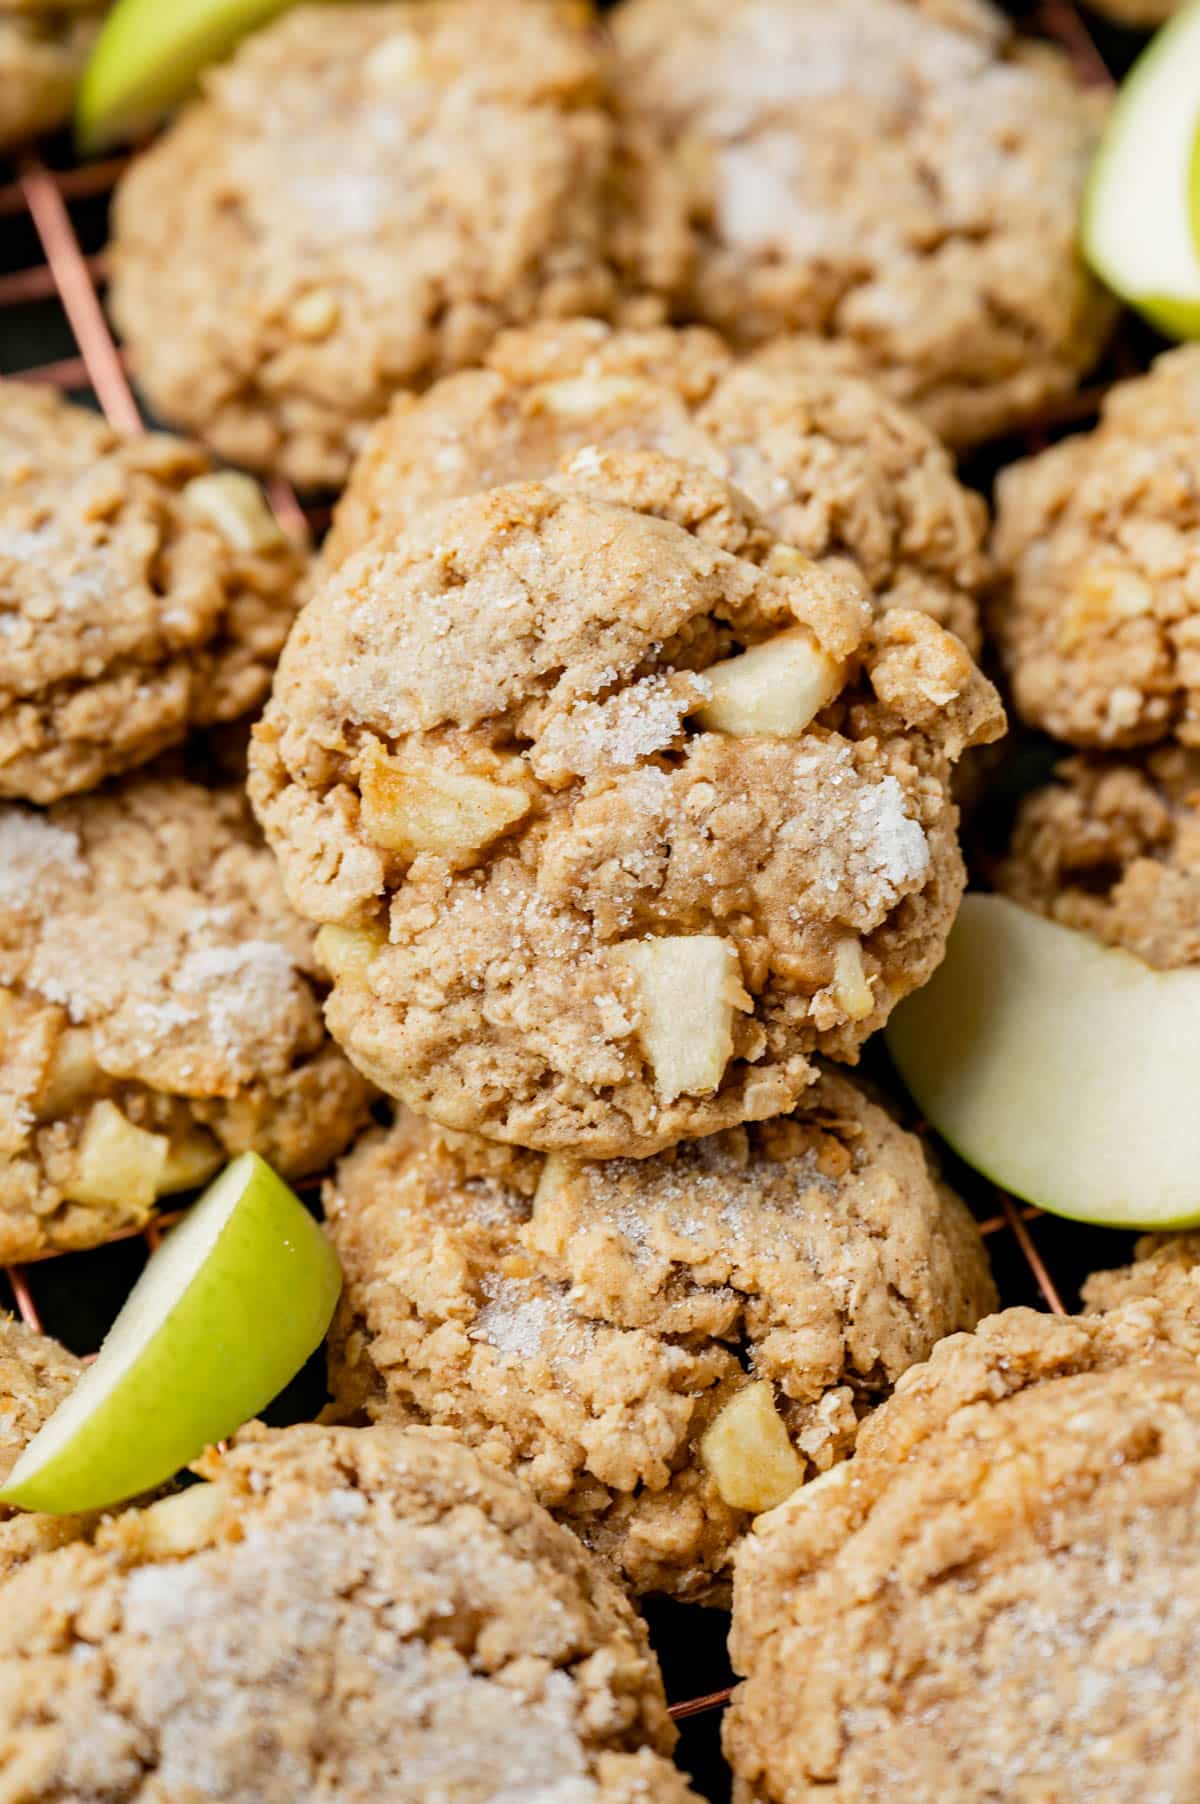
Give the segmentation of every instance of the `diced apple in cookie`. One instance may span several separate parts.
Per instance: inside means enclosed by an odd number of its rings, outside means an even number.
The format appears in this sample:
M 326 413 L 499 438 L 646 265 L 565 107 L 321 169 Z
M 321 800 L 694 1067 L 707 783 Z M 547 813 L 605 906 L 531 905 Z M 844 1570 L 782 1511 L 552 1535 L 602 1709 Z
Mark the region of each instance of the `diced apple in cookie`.
M 820 647 L 809 628 L 800 624 L 707 669 L 703 675 L 712 695 L 693 716 L 703 728 L 735 735 L 796 736 L 803 732 L 817 715 L 839 692 L 844 682 L 844 668 Z
M 334 981 L 354 985 L 364 984 L 371 963 L 387 941 L 386 933 L 379 927 L 354 927 L 326 924 L 317 931 L 315 942 L 316 953 Z
M 163 1175 L 167 1165 L 169 1146 L 167 1137 L 136 1127 L 112 1101 L 101 1100 L 92 1107 L 80 1142 L 76 1175 L 62 1187 L 67 1198 L 86 1204 L 122 1204 L 149 1211 L 161 1190 Z
M 1200 1224 L 1200 967 L 1155 970 L 1138 958 L 992 894 L 965 897 L 942 963 L 929 983 L 898 1007 L 887 1028 L 888 1047 L 918 1106 L 940 1134 L 965 1160 L 1019 1197 L 1061 1216 L 1127 1228 L 1173 1228 Z
M 400 760 L 374 746 L 365 756 L 361 773 L 362 821 L 374 844 L 412 859 L 425 851 L 455 862 L 467 861 L 527 814 L 530 802 L 524 788 L 437 765 L 425 759 Z
M 612 949 L 612 957 L 632 974 L 636 993 L 638 1035 L 663 1102 L 672 1102 L 682 1094 L 708 1094 L 718 1089 L 733 1051 L 732 1021 L 735 1009 L 750 1010 L 753 1005 L 742 986 L 740 963 L 735 945 L 717 935 L 685 935 L 622 943 Z
M 743 1388 L 721 1410 L 703 1436 L 700 1445 L 701 1456 L 724 1502 L 733 1508 L 760 1513 L 783 1503 L 803 1482 L 804 1463 L 792 1445 L 785 1425 L 776 1408 L 772 1385 L 762 1379 Z

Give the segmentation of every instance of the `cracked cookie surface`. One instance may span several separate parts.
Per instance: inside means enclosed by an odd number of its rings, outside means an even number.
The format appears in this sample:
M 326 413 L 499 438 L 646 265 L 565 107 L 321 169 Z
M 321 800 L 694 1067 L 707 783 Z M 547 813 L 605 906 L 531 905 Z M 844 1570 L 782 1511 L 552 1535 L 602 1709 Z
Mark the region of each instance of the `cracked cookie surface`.
M 319 1169 L 344 1147 L 367 1113 L 368 1088 L 327 1038 L 321 1018 L 322 974 L 313 957 L 311 932 L 286 906 L 271 855 L 262 844 L 240 790 L 208 791 L 180 779 L 143 775 L 41 814 L 12 803 L 0 811 L 0 1263 L 98 1244 L 147 1221 L 157 1196 L 205 1183 L 228 1157 L 252 1147 L 292 1179 Z
M 738 1804 L 857 1804 L 898 1794 L 975 1804 L 983 1788 L 1023 1804 L 1055 1795 L 1069 1772 L 1073 1796 L 1141 1804 L 1149 1775 L 1164 1799 L 1191 1798 L 1200 1777 L 1195 1649 L 1200 1631 L 1200 1377 L 1193 1347 L 1173 1341 L 1170 1311 L 1143 1301 L 1093 1318 L 1063 1319 L 1012 1309 L 942 1343 L 865 1425 L 855 1457 L 759 1521 L 737 1557 L 732 1654 L 744 1679 L 724 1727 Z
M 674 0 L 626 0 L 612 18 L 632 102 L 669 131 L 691 168 L 700 246 L 690 298 L 694 314 L 748 343 L 792 331 L 820 331 L 845 343 L 848 357 L 921 412 L 941 437 L 967 444 L 1014 427 L 1072 389 L 1101 350 L 1116 311 L 1083 267 L 1076 238 L 1085 175 L 1098 137 L 1102 103 L 1078 88 L 1063 53 L 1019 39 L 1000 11 L 974 0 L 702 0 L 689 6 L 685 32 Z
M 752 1517 L 748 1499 L 738 1503 L 742 1458 L 729 1473 L 701 1444 L 724 1407 L 765 1379 L 784 1430 L 783 1481 L 803 1482 L 850 1452 L 862 1417 L 943 1334 L 973 1325 L 995 1302 L 982 1242 L 964 1206 L 937 1180 L 919 1143 L 846 1078 L 824 1073 L 792 1116 L 685 1145 L 651 1160 L 588 1164 L 518 1152 L 436 1130 L 410 1116 L 359 1143 L 326 1188 L 326 1220 L 347 1280 L 331 1340 L 330 1385 L 340 1415 L 444 1425 L 529 1482 L 541 1502 L 577 1532 L 629 1589 L 718 1602 L 727 1596 L 731 1552 Z
M 238 464 L 285 473 L 300 487 L 339 486 L 366 428 L 396 392 L 477 362 L 501 327 L 540 318 L 663 312 L 653 294 L 679 286 L 690 252 L 683 187 L 653 128 L 618 118 L 608 53 L 588 8 L 526 0 L 421 0 L 421 4 L 298 8 L 251 39 L 123 181 L 116 200 L 111 304 L 147 394 L 166 419 L 183 422 Z
M 552 1798 L 565 1804 L 683 1804 L 694 1795 L 666 1756 L 675 1740 L 643 1624 L 577 1541 L 547 1517 L 524 1488 L 436 1431 L 298 1427 L 267 1438 L 260 1431 L 206 1466 L 214 1482 L 107 1524 L 95 1541 L 38 1558 L 5 1583 L 0 1623 L 0 1796 L 58 1804 L 101 1796 L 115 1804 L 197 1796 L 273 1804 L 368 1796 L 415 1804 L 440 1796 L 465 1804 Z
M 994 873 L 994 886 L 1014 901 L 1134 954 L 1160 970 L 1200 964 L 1200 751 L 1169 745 L 1140 756 L 1081 755 L 1062 762 L 1052 782 L 1028 794 L 1021 802 L 1007 854 Z
M 336 979 L 326 1012 L 332 1032 L 373 1082 L 443 1125 L 540 1148 L 635 1156 L 790 1107 L 815 1076 L 814 1052 L 853 1061 L 863 1040 L 938 962 L 963 884 L 949 771 L 961 750 L 1002 730 L 999 702 L 958 641 L 920 612 L 896 608 L 875 619 L 856 573 L 820 567 L 774 539 L 742 496 L 705 472 L 650 454 L 586 451 L 556 486 L 522 484 L 450 504 L 393 538 L 382 535 L 328 576 L 299 619 L 252 747 L 250 789 L 295 907 L 328 928 L 320 943 Z
M 1008 673 L 1017 710 L 1031 724 L 1084 749 L 1129 747 L 1169 739 L 1200 746 L 1200 503 L 1194 474 L 1200 451 L 1200 347 L 1188 346 L 1161 356 L 1146 375 L 1117 385 L 1106 397 L 1099 426 L 1011 467 L 999 477 L 994 547 L 1001 578 L 990 623 Z
M 860 571 L 878 608 L 906 605 L 927 612 L 978 651 L 977 596 L 986 575 L 983 502 L 958 482 L 952 459 L 926 426 L 872 384 L 841 370 L 836 347 L 818 339 L 789 340 L 737 359 L 706 329 L 615 330 L 597 321 L 571 321 L 504 333 L 491 348 L 480 369 L 447 377 L 420 397 L 402 396 L 371 430 L 340 503 L 323 556 L 335 564 L 380 530 L 397 530 L 434 503 L 517 480 L 551 477 L 563 458 L 591 446 L 656 450 L 698 465 L 737 486 L 758 508 L 776 536 L 813 558 L 849 559 Z
M 183 740 L 190 729 L 235 720 L 261 703 L 292 619 L 304 559 L 275 524 L 257 487 L 248 477 L 213 471 L 205 453 L 176 439 L 149 434 L 123 440 L 96 416 L 32 385 L 7 381 L 0 389 L 0 796 L 45 804 L 89 788 Z
M 52 5 L 36 0 L 6 0 L 0 7 L 0 148 L 7 149 L 63 123 L 70 116 L 77 86 L 106 7 L 97 3 Z

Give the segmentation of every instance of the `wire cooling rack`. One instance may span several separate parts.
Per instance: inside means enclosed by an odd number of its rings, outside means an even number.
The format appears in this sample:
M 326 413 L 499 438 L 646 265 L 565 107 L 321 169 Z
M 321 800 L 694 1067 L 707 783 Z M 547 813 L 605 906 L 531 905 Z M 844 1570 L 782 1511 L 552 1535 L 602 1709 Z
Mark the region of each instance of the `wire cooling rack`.
M 103 310 L 107 200 L 126 163 L 123 157 L 77 165 L 53 157 L 30 152 L 8 172 L 0 168 L 0 373 L 50 385 L 98 407 L 119 431 L 137 431 L 144 418 Z M 1060 1221 L 1023 1206 L 946 1157 L 949 1177 L 972 1203 L 986 1237 L 1003 1303 L 1027 1303 L 1062 1315 L 1076 1305 L 1079 1283 L 1089 1271 L 1127 1258 L 1129 1238 Z M 179 1216 L 163 1214 L 144 1230 L 90 1254 L 64 1256 L 0 1272 L 0 1308 L 8 1301 L 28 1324 L 65 1334 L 83 1354 L 94 1350 L 148 1251 Z M 717 1749 L 716 1724 L 729 1692 L 723 1620 L 715 1613 L 653 1602 L 647 1613 L 665 1668 L 674 1719 L 686 1725 L 680 1756 L 708 1797 L 727 1798 L 729 1781 Z M 1118 33 L 1105 33 L 1103 54 L 1093 28 L 1070 0 L 1042 0 L 1042 4 L 1012 5 L 1024 24 L 1059 42 L 1069 54 L 1082 81 L 1107 86 L 1127 62 L 1133 43 Z M 325 512 L 305 507 L 284 482 L 270 484 L 270 503 L 284 527 L 299 532 L 322 529 Z M 1050 431 L 1093 412 L 1102 389 L 1095 386 L 1025 437 L 1015 449 L 1037 449 Z M 1124 348 L 1113 368 L 1126 374 L 1137 358 Z

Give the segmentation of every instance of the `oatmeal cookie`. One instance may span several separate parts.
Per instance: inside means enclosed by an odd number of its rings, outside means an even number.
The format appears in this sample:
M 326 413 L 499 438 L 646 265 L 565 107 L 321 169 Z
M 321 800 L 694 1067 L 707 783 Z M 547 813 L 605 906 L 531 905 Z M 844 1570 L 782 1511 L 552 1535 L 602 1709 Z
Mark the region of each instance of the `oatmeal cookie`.
M 112 306 L 142 384 L 164 418 L 185 423 L 236 463 L 285 473 L 301 487 L 340 486 L 367 426 L 396 392 L 476 362 L 502 326 L 585 313 L 656 318 L 664 306 L 650 294 L 679 287 L 690 255 L 685 186 L 651 126 L 621 121 L 610 86 L 610 57 L 587 7 L 536 0 L 419 0 L 418 4 L 302 6 L 252 38 L 121 184 L 115 205 Z
M 994 545 L 1001 578 L 991 621 L 1019 712 L 1028 722 L 1083 748 L 1129 747 L 1171 738 L 1200 747 L 1200 495 L 1194 477 L 1200 453 L 1200 346 L 1187 346 L 1161 356 L 1147 374 L 1110 390 L 1099 426 L 1012 466 L 999 477 Z
M 932 1173 L 921 1144 L 845 1078 L 824 1074 L 793 1115 L 680 1147 L 651 1160 L 579 1164 L 446 1134 L 412 1117 L 359 1143 L 326 1189 L 326 1219 L 347 1279 L 331 1342 L 330 1383 L 339 1414 L 443 1425 L 521 1475 L 632 1590 L 724 1602 L 732 1549 L 753 1514 L 850 1451 L 862 1416 L 946 1333 L 973 1325 L 996 1303 L 982 1243 L 969 1213 Z
M 201 1797 L 245 1804 L 305 1804 L 309 1800 L 387 1798 L 388 1803 L 521 1804 L 684 1804 L 695 1796 L 666 1756 L 674 1742 L 657 1666 L 634 1611 L 572 1536 L 552 1522 L 524 1488 L 435 1430 L 304 1428 L 247 1440 L 207 1466 L 214 1481 L 104 1527 L 94 1542 L 39 1557 L 5 1582 L 0 1605 L 0 1798 L 7 1804 L 78 1804 L 83 1798 L 123 1804 Z
M 995 887 L 1022 905 L 1128 951 L 1160 970 L 1200 964 L 1200 751 L 1169 745 L 1140 756 L 1079 755 L 1059 765 L 1054 782 L 1030 793 L 1021 804 L 1007 856 L 994 874 Z
M 983 501 L 958 483 L 951 457 L 923 424 L 868 382 L 839 370 L 834 347 L 821 340 L 791 341 L 738 360 L 706 329 L 615 330 L 599 322 L 582 320 L 508 332 L 493 345 L 481 369 L 447 377 L 421 397 L 400 396 L 370 434 L 336 514 L 325 557 L 337 563 L 380 529 L 397 530 L 435 502 L 513 481 L 551 477 L 563 457 L 592 445 L 657 450 L 703 467 L 736 485 L 757 506 L 776 536 L 813 558 L 848 558 L 859 568 L 878 605 L 922 608 L 978 650 L 977 596 L 985 576 Z
M 1200 1788 L 1200 1686 L 1194 1654 L 1200 1638 L 1200 1373 L 1193 1351 L 1174 1345 L 1163 1307 L 1143 1301 L 1095 1318 L 1062 1319 L 1018 1308 L 988 1319 L 973 1335 L 946 1339 L 863 1427 L 855 1457 L 759 1520 L 737 1556 L 732 1648 L 735 1666 L 744 1676 L 724 1726 L 738 1804 L 857 1804 L 897 1796 L 975 1804 L 984 1796 L 1031 1804 L 1067 1795 L 1114 1804 L 1144 1804 L 1147 1795 L 1183 1804 Z
M 625 0 L 612 17 L 629 93 L 644 115 L 668 131 L 690 164 L 700 244 L 690 302 L 693 312 L 741 342 L 759 342 L 783 332 L 817 331 L 844 341 L 848 358 L 921 413 L 941 437 L 963 445 L 1014 427 L 1072 389 L 1102 348 L 1116 309 L 1083 268 L 1076 237 L 1084 178 L 1097 141 L 1102 103 L 1079 89 L 1061 52 L 1020 40 L 1000 12 L 978 0 L 691 0 L 683 30 L 676 0 Z
M 1200 1232 L 1144 1235 L 1136 1242 L 1134 1262 L 1124 1267 L 1095 1272 L 1084 1284 L 1082 1294 L 1087 1308 L 1093 1311 L 1108 1311 L 1134 1299 L 1154 1299 L 1170 1315 L 1172 1339 L 1200 1355 Z
M 97 0 L 81 0 L 81 4 L 47 4 L 42 0 L 0 0 L 0 150 L 8 149 L 37 134 L 62 124 L 70 115 L 77 86 L 106 7 Z
M 232 720 L 259 705 L 292 620 L 303 557 L 278 528 L 251 478 L 214 470 L 196 447 L 156 434 L 123 440 L 96 416 L 30 384 L 0 382 L 0 796 L 49 803 L 143 762 L 183 738 L 190 728 Z
M 24 1447 L 70 1392 L 83 1370 L 83 1363 L 58 1344 L 0 1313 L 0 1482 L 4 1482 Z M 0 1581 L 31 1555 L 59 1547 L 87 1530 L 90 1518 L 58 1517 L 11 1511 L 0 1503 Z
M 791 1107 L 815 1075 L 815 1051 L 853 1062 L 863 1040 L 938 963 L 963 884 L 949 771 L 962 749 L 1002 730 L 1000 705 L 959 642 L 924 614 L 897 607 L 875 620 L 856 574 L 819 566 L 775 542 L 743 497 L 704 471 L 654 455 L 586 450 L 557 486 L 521 484 L 459 501 L 363 548 L 329 576 L 299 618 L 252 746 L 250 788 L 295 907 L 327 928 L 318 943 L 335 979 L 326 1014 L 333 1033 L 372 1081 L 442 1125 L 534 1147 L 633 1157 Z
M 365 1116 L 369 1091 L 325 1036 L 321 1016 L 322 976 L 313 958 L 311 931 L 286 908 L 271 855 L 260 842 L 239 789 L 211 792 L 178 779 L 139 775 L 103 792 L 38 813 L 13 803 L 0 808 L 0 1264 L 98 1243 L 147 1221 L 157 1196 L 205 1183 L 228 1157 L 253 1147 L 290 1178 L 318 1170 L 341 1151 Z

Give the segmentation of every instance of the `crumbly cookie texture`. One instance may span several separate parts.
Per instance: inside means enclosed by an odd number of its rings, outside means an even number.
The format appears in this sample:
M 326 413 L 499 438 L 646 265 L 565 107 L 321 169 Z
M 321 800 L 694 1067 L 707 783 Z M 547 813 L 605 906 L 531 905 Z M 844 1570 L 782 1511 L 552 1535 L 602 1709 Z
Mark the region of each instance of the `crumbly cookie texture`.
M 1026 721 L 1083 748 L 1129 747 L 1170 739 L 1200 746 L 1200 502 L 1194 472 L 1200 452 L 1200 347 L 1189 345 L 1160 357 L 1147 375 L 1120 384 L 1106 397 L 1100 426 L 1007 469 L 999 479 L 994 547 L 1001 578 L 990 622 L 1009 675 L 1016 707 Z
M 1200 751 L 1167 745 L 1142 756 L 1075 756 L 1059 766 L 1053 782 L 1023 798 L 1007 855 L 994 874 L 995 886 L 1017 902 L 1125 949 L 1161 970 L 1200 964 Z
M 0 1795 L 7 1803 L 72 1804 L 85 1797 L 123 1804 L 198 1797 L 289 1804 L 318 1799 L 384 1797 L 396 1804 L 426 1804 L 435 1797 L 471 1804 L 542 1798 L 569 1804 L 684 1804 L 695 1795 L 666 1757 L 675 1738 L 643 1624 L 578 1542 L 540 1510 L 527 1490 L 436 1430 L 298 1428 L 243 1443 L 208 1466 L 213 1482 L 106 1525 L 95 1541 L 35 1559 L 5 1583 L 0 1619 Z
M 58 126 L 69 117 L 77 85 L 106 7 L 101 3 L 45 4 L 40 0 L 5 0 L 0 5 L 0 149 L 8 149 L 39 133 Z
M 863 1414 L 946 1333 L 975 1324 L 996 1302 L 981 1239 L 965 1207 L 935 1178 L 921 1144 L 844 1077 L 824 1074 L 793 1115 L 684 1146 L 651 1160 L 581 1164 L 445 1134 L 410 1116 L 358 1144 L 326 1189 L 326 1221 L 347 1278 L 331 1344 L 330 1385 L 339 1414 L 447 1426 L 500 1464 L 511 1465 L 632 1590 L 725 1602 L 732 1549 L 755 1511 L 850 1452 Z M 743 1411 L 760 1408 L 765 1420 L 737 1429 Z M 763 1489 L 756 1462 L 772 1465 Z
M 901 1381 L 893 1397 L 863 1426 L 855 1457 L 760 1520 L 737 1556 L 731 1654 L 744 1678 L 725 1722 L 725 1747 L 737 1775 L 736 1804 L 858 1804 L 899 1794 L 973 1804 L 985 1793 L 1030 1804 L 1056 1795 L 1069 1772 L 1073 1797 L 1142 1804 L 1149 1774 L 1162 1798 L 1191 1798 L 1200 1775 L 1195 1725 L 1200 1692 L 1194 1659 L 1200 1626 L 1200 1379 L 1194 1348 L 1172 1342 L 1172 1316 L 1159 1304 L 1142 1301 L 1094 1318 L 1062 1319 L 1014 1309 L 985 1321 L 973 1336 L 953 1336 Z
M 1136 1244 L 1134 1262 L 1124 1267 L 1098 1271 L 1086 1280 L 1082 1294 L 1087 1308 L 1093 1311 L 1108 1311 L 1134 1300 L 1153 1299 L 1170 1316 L 1172 1339 L 1200 1355 L 1200 1232 L 1141 1236 Z
M 878 377 L 895 397 L 916 407 L 942 438 L 964 444 L 1010 429 L 1071 389 L 1100 352 L 1115 309 L 1084 270 L 1077 246 L 1077 223 L 1083 185 L 1102 115 L 1097 99 L 1079 90 L 1062 53 L 1019 39 L 1001 13 L 979 0 L 696 0 L 682 32 L 675 0 L 624 0 L 612 19 L 632 101 L 676 140 L 691 171 L 700 245 L 690 300 L 694 313 L 741 342 L 759 342 L 783 332 L 817 331 L 843 341 L 849 362 Z
M 343 1149 L 366 1115 L 369 1089 L 328 1040 L 321 1019 L 322 975 L 308 930 L 283 900 L 273 859 L 259 840 L 240 790 L 209 791 L 177 779 L 137 776 L 109 790 L 40 813 L 12 804 L 0 808 L 0 1264 L 101 1242 L 148 1219 L 157 1196 L 205 1183 L 229 1156 L 254 1147 L 287 1177 L 317 1171 Z
M 83 1363 L 54 1341 L 0 1314 L 0 1482 L 4 1481 L 27 1443 L 66 1397 L 84 1369 Z M 87 1531 L 90 1518 L 54 1517 L 33 1513 L 10 1511 L 0 1503 L 0 1581 L 31 1555 L 58 1547 Z
M 608 51 L 588 7 L 535 0 L 420 0 L 419 4 L 298 8 L 251 39 L 120 186 L 115 206 L 112 305 L 147 393 L 165 418 L 184 422 L 234 462 L 287 474 L 301 486 L 340 486 L 367 427 L 396 392 L 477 362 L 501 327 L 544 317 L 662 315 L 664 295 L 680 287 L 691 252 L 684 181 L 653 126 L 618 118 Z
M 699 465 L 732 483 L 751 499 L 778 537 L 811 557 L 849 559 L 860 570 L 878 606 L 922 608 L 978 651 L 977 597 L 986 576 L 984 502 L 958 482 L 951 457 L 925 425 L 873 385 L 840 369 L 836 347 L 820 339 L 788 341 L 738 360 L 705 329 L 615 330 L 601 322 L 581 320 L 507 332 L 492 347 L 481 369 L 446 377 L 421 397 L 401 396 L 371 431 L 337 511 L 325 558 L 337 563 L 381 529 L 396 531 L 434 503 L 513 481 L 548 478 L 564 457 L 590 446 L 657 450 Z
M 231 720 L 260 705 L 292 619 L 304 558 L 276 525 L 256 484 L 243 474 L 214 472 L 203 451 L 161 434 L 122 440 L 95 415 L 31 384 L 0 383 L 0 794 L 44 804 L 93 786 L 182 740 L 189 729 Z
M 855 574 L 821 567 L 774 541 L 744 497 L 705 472 L 655 453 L 581 452 L 559 486 L 517 485 L 460 501 L 356 552 L 317 589 L 287 646 L 270 709 L 254 731 L 250 789 L 295 907 L 328 927 L 319 942 L 335 979 L 326 1018 L 356 1064 L 391 1094 L 446 1126 L 534 1147 L 633 1156 L 790 1108 L 815 1075 L 814 1051 L 853 1061 L 862 1041 L 937 963 L 963 886 L 949 769 L 964 747 L 1002 731 L 1000 704 L 960 643 L 923 613 L 896 608 L 876 620 Z

